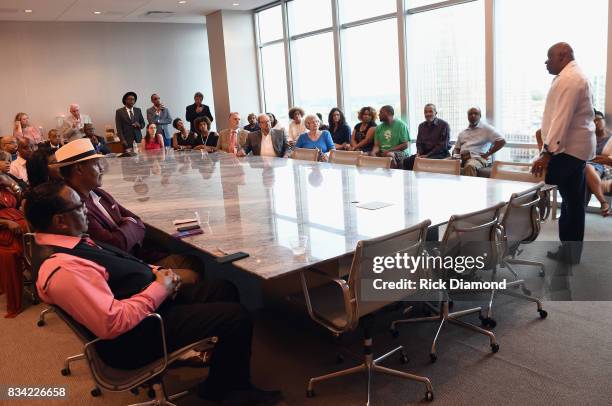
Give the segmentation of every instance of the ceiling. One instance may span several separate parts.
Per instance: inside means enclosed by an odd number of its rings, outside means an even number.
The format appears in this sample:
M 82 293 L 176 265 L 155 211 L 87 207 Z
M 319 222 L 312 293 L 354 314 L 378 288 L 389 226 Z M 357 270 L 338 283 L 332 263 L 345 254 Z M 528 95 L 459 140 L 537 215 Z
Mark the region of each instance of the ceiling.
M 182 23 L 201 23 L 205 21 L 204 16 L 218 10 L 239 10 L 244 11 L 253 9 L 269 3 L 274 0 L 186 0 L 186 4 L 179 4 L 178 0 L 0 0 L 0 21 L 51 21 L 74 22 L 155 22 Z M 151 12 L 169 12 L 173 14 L 155 13 L 151 15 L 146 14 Z M 32 10 L 31 14 L 26 12 L 27 9 Z M 101 12 L 98 16 L 94 11 Z M 239 3 L 238 7 L 232 4 Z

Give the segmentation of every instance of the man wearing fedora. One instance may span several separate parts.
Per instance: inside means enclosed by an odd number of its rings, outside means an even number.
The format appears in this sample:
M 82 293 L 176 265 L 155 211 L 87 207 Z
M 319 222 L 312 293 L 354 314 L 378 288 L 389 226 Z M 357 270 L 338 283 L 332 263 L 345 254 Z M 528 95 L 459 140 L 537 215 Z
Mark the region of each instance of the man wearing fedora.
M 115 123 L 118 135 L 124 147 L 127 151 L 131 151 L 134 141 L 140 144 L 142 137 L 142 130 L 145 126 L 144 118 L 140 109 L 134 106 L 137 100 L 137 95 L 134 91 L 129 91 L 122 98 L 123 107 L 116 110 Z

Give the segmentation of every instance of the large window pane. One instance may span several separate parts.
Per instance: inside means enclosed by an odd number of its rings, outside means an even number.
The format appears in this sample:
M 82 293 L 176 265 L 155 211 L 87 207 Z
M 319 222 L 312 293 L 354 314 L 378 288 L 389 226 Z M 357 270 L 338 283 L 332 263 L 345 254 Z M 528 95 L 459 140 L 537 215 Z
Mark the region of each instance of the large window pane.
M 330 32 L 297 40 L 292 42 L 293 89 L 295 105 L 301 107 L 308 113 L 320 112 L 325 116 L 329 110 L 337 104 L 336 92 L 333 36 Z
M 396 9 L 397 4 L 396 0 L 378 0 L 374 1 L 370 0 L 340 0 L 340 17 L 342 23 L 347 23 L 396 12 L 397 8 Z
M 397 20 L 393 18 L 370 24 L 355 27 L 343 30 L 343 55 L 344 89 L 346 110 L 345 115 L 350 122 L 355 122 L 358 110 L 364 106 L 374 106 L 377 110 L 383 105 L 393 105 L 396 111 L 400 112 L 399 56 L 397 32 Z
M 549 46 L 561 41 L 567 42 L 574 48 L 576 60 L 590 80 L 593 87 L 595 107 L 599 110 L 604 111 L 606 68 L 607 30 L 608 0 L 592 0 L 586 3 L 575 0 L 497 0 L 496 5 L 496 54 L 496 122 L 506 135 L 509 142 L 524 143 L 535 143 L 534 133 L 540 126 L 547 93 L 553 78 L 547 71 L 544 64 Z
M 291 36 L 326 28 L 332 27 L 332 13 L 330 0 L 294 0 L 288 3 L 289 27 Z
M 287 115 L 287 83 L 285 65 L 285 53 L 283 43 L 278 43 L 261 48 L 261 54 L 262 74 L 264 93 L 265 111 L 274 113 L 279 121 L 283 118 L 283 123 Z
M 416 8 L 424 6 L 427 6 L 445 1 L 446 0 L 406 0 L 406 7 L 409 9 Z
M 426 103 L 434 103 L 438 110 L 438 116 L 448 122 L 451 128 L 451 137 L 456 138 L 457 134 L 467 127 L 467 110 L 472 106 L 480 107 L 485 117 L 485 57 L 484 6 L 483 1 L 477 1 L 407 16 L 407 25 L 410 119 L 411 130 L 415 135 L 419 123 L 424 121 L 423 108 Z
M 257 13 L 258 19 L 258 24 L 260 40 L 261 44 L 283 38 L 283 26 L 281 5 L 275 7 L 261 11 L 262 12 Z

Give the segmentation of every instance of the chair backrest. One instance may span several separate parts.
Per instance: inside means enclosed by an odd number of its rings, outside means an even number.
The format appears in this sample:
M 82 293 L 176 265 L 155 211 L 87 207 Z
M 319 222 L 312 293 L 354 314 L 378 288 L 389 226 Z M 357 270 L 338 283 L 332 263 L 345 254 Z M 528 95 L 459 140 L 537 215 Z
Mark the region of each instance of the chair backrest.
M 374 157 L 363 155 L 358 158 L 357 165 L 361 167 L 368 167 L 381 168 L 390 169 L 392 161 L 392 157 Z
M 359 157 L 362 155 L 362 151 L 349 151 L 335 150 L 331 150 L 329 162 L 332 163 L 338 164 L 357 165 Z
M 415 162 L 413 170 L 420 172 L 428 172 L 445 174 L 456 175 L 460 175 L 461 171 L 461 164 L 460 160 L 456 159 L 431 159 L 416 157 Z
M 496 266 L 499 260 L 498 244 L 499 230 L 499 220 L 501 209 L 506 205 L 502 202 L 494 206 L 478 211 L 461 215 L 454 215 L 450 217 L 446 230 L 441 242 L 440 253 L 443 257 L 449 256 L 454 257 L 462 256 L 475 258 L 477 257 L 486 256 L 483 261 L 484 265 L 484 269 L 490 269 Z
M 533 241 L 538 237 L 540 230 L 540 221 L 539 206 L 541 190 L 545 183 L 541 182 L 531 188 L 519 193 L 514 193 L 511 197 L 507 205 L 501 222 L 503 237 L 505 244 L 505 254 L 509 254 L 515 251 L 522 242 L 528 242 Z
M 297 148 L 295 148 L 292 153 L 291 156 L 292 159 L 310 161 L 314 161 L 314 162 L 318 161 L 319 151 L 315 149 Z
M 373 265 L 376 257 L 394 257 L 398 254 L 402 255 L 417 256 L 421 254 L 427 231 L 431 221 L 426 220 L 407 229 L 369 240 L 358 241 L 348 277 L 349 293 L 354 304 L 353 309 L 353 314 L 348 315 L 348 323 L 353 329 L 357 326 L 360 318 L 398 300 L 398 298 L 387 296 L 385 301 L 377 301 L 365 300 L 362 296 L 361 281 L 364 276 L 372 275 Z M 405 276 L 409 277 L 411 273 L 407 272 Z M 402 292 L 404 297 L 406 292 Z
M 491 178 L 495 179 L 510 180 L 536 183 L 544 181 L 546 173 L 544 172 L 541 176 L 537 177 L 531 173 L 531 164 L 527 163 L 521 163 L 498 161 L 494 161 L 491 172 Z

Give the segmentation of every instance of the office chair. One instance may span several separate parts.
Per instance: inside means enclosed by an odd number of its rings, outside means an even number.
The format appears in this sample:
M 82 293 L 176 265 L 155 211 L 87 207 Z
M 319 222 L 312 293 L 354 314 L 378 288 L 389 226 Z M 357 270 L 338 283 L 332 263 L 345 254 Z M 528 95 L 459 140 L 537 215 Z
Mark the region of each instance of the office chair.
M 361 167 L 366 167 L 379 168 L 390 169 L 392 161 L 392 157 L 374 157 L 363 155 L 359 157 L 357 165 Z
M 420 255 L 430 221 L 427 220 L 410 228 L 370 240 L 358 241 L 347 280 L 336 278 L 315 269 L 308 269 L 300 274 L 305 304 L 309 315 L 316 322 L 329 330 L 336 336 L 354 330 L 361 324 L 363 328 L 364 350 L 364 362 L 357 366 L 310 379 L 307 390 L 307 397 L 315 396 L 314 387 L 316 383 L 339 377 L 363 372 L 367 374 L 367 404 L 370 404 L 371 374 L 377 372 L 424 383 L 426 387 L 426 400 L 433 401 L 433 388 L 428 378 L 381 366 L 382 361 L 399 352 L 401 362 L 408 362 L 402 345 L 380 357 L 374 358 L 372 354 L 372 338 L 370 332 L 370 325 L 373 313 L 398 300 L 389 298 L 384 301 L 370 301 L 362 297 L 361 284 L 365 272 L 371 272 L 374 256 L 393 256 L 397 253 L 412 255 Z M 329 282 L 309 288 L 306 273 L 314 272 Z
M 450 217 L 445 233 L 441 242 L 439 252 L 434 253 L 444 258 L 449 257 L 470 256 L 474 257 L 486 255 L 485 269 L 494 269 L 498 263 L 497 235 L 499 231 L 498 224 L 501 209 L 505 206 L 503 202 L 492 207 L 463 215 L 454 215 Z M 482 324 L 489 324 L 482 315 L 482 308 L 478 307 L 451 312 L 449 310 L 449 297 L 443 293 L 440 298 L 440 308 L 435 308 L 427 303 L 437 314 L 432 316 L 396 320 L 391 323 L 391 332 L 394 337 L 399 336 L 398 324 L 425 322 L 438 322 L 439 325 L 431 346 L 430 358 L 433 363 L 437 360 L 437 342 L 444 324 L 448 322 L 484 335 L 489 338 L 491 351 L 496 354 L 500 347 L 493 332 L 459 319 L 460 317 L 478 312 Z
M 151 313 L 145 318 L 151 318 L 158 321 L 159 325 L 163 353 L 162 357 L 140 368 L 131 370 L 116 369 L 105 363 L 96 350 L 96 343 L 103 341 L 96 337 L 87 329 L 76 321 L 59 307 L 53 306 L 55 312 L 69 327 L 84 345 L 83 350 L 83 358 L 87 361 L 89 369 L 97 387 L 91 392 L 93 396 L 101 395 L 100 388 L 113 392 L 121 392 L 130 391 L 136 394 L 138 387 L 147 386 L 153 387 L 149 394 L 155 397 L 149 401 L 131 405 L 132 406 L 175 406 L 171 401 L 187 395 L 187 390 L 167 397 L 163 383 L 163 375 L 167 370 L 170 364 L 189 351 L 194 350 L 204 351 L 212 349 L 218 340 L 217 337 L 206 338 L 195 342 L 168 354 L 163 318 L 158 313 Z
M 416 172 L 428 172 L 444 174 L 455 175 L 459 176 L 461 173 L 461 161 L 457 159 L 431 159 L 416 157 L 413 169 Z
M 317 149 L 295 148 L 290 155 L 292 159 L 318 162 L 319 152 Z
M 359 157 L 362 155 L 362 151 L 352 151 L 334 150 L 330 150 L 330 156 L 329 163 L 352 165 L 357 165 Z

